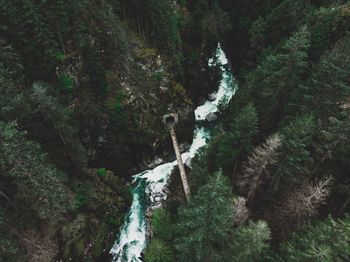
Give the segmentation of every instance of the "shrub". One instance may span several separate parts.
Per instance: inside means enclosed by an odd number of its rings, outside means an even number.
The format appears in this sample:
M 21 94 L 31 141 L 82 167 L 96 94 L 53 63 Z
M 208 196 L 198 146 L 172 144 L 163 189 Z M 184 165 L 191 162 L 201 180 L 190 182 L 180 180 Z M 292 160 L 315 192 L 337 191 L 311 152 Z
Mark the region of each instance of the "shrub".
M 101 167 L 97 169 L 97 175 L 102 178 L 106 176 L 106 169 Z
M 60 88 L 66 91 L 71 91 L 73 89 L 74 81 L 73 77 L 66 73 L 61 73 L 63 74 L 59 74 L 58 79 L 59 77 L 59 84 Z
M 147 262 L 170 262 L 174 261 L 174 259 L 172 251 L 170 247 L 169 247 L 160 240 L 158 239 L 153 239 L 150 244 L 146 251 L 145 257 Z

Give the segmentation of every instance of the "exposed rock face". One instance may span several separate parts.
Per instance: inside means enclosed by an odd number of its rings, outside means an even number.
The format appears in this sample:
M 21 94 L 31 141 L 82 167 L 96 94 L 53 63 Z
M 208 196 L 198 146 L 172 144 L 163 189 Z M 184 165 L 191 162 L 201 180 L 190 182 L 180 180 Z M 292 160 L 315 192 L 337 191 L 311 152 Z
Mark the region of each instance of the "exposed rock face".
M 145 214 L 146 222 L 146 237 L 149 241 L 153 236 L 153 232 L 151 220 L 152 219 L 153 211 L 156 209 L 162 208 L 164 205 L 170 191 L 168 187 L 168 186 L 163 187 L 162 185 L 158 184 L 152 184 L 147 188 L 150 190 L 146 190 L 146 194 L 148 194 L 150 203 L 148 208 L 147 209 Z
M 161 158 L 157 157 L 154 161 L 149 164 L 148 164 L 145 166 L 149 169 L 152 169 L 161 164 L 164 162 L 166 162 Z
M 176 81 L 173 68 L 173 61 L 165 55 L 160 55 L 156 49 L 147 47 L 143 40 L 129 32 L 128 37 L 129 48 L 122 66 L 109 69 L 106 74 L 107 90 L 103 100 L 98 103 L 91 99 L 91 94 L 82 87 L 78 97 L 71 108 L 81 119 L 81 140 L 86 152 L 78 152 L 81 157 L 83 154 L 90 166 L 102 166 L 117 173 L 125 178 L 129 179 L 130 174 L 138 170 L 151 168 L 154 166 L 147 166 L 150 162 L 157 158 L 165 161 L 169 158 L 173 158 L 171 140 L 161 121 L 163 115 L 174 111 L 179 114 L 180 122 L 177 126 L 177 134 L 180 143 L 191 141 L 194 125 L 193 104 L 189 98 L 184 87 Z M 84 68 L 80 57 L 76 56 L 62 62 L 57 68 L 57 74 L 64 74 L 71 77 L 75 84 L 72 91 L 89 84 L 89 80 L 84 72 Z M 123 114 L 115 113 L 117 107 L 122 109 Z M 131 132 L 126 132 L 126 128 Z
M 163 187 L 162 185 L 158 184 L 153 184 L 149 186 L 150 190 L 151 191 L 146 192 L 149 196 L 150 203 L 150 207 L 151 209 L 155 209 L 159 207 L 162 207 L 163 203 L 167 198 L 167 193 L 168 195 L 169 191 L 168 187 Z
M 218 118 L 216 114 L 215 113 L 211 113 L 206 116 L 206 121 L 211 122 L 213 122 L 217 120 Z
M 194 121 L 193 104 L 187 95 L 185 88 L 176 81 L 171 69 L 171 61 L 166 57 L 160 56 L 156 50 L 151 48 L 147 48 L 141 40 L 133 39 L 131 57 L 129 64 L 130 73 L 123 80 L 124 85 L 120 87 L 125 91 L 127 97 L 133 99 L 128 99 L 125 105 L 126 109 L 133 113 L 132 117 L 137 129 L 143 131 L 139 135 L 142 137 L 146 137 L 142 152 L 139 152 L 144 162 L 137 168 L 142 169 L 146 167 L 146 163 L 150 162 L 157 157 L 166 160 L 170 155 L 172 158 L 172 147 L 170 138 L 168 133 L 161 122 L 161 117 L 165 114 L 175 112 L 179 115 L 180 121 L 176 128 L 179 141 L 184 142 L 191 140 L 194 126 Z

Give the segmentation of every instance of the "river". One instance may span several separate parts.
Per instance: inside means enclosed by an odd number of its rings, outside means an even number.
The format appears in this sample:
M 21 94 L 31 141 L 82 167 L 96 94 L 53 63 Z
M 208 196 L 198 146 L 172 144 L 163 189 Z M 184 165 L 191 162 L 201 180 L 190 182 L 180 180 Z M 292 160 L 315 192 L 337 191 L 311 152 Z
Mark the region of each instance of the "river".
M 151 170 L 147 170 L 133 176 L 133 183 L 135 186 L 132 191 L 133 199 L 131 207 L 120 230 L 118 237 L 110 252 L 113 256 L 113 262 L 140 262 L 141 253 L 146 246 L 147 242 L 146 237 L 146 223 L 145 214 L 148 207 L 147 204 L 151 203 L 152 207 L 156 208 L 161 206 L 161 202 L 166 200 L 167 196 L 165 189 L 171 174 L 177 163 L 175 159 L 175 161 L 162 164 Z M 219 87 L 215 95 L 215 100 L 211 101 L 207 100 L 204 104 L 196 108 L 195 112 L 196 124 L 204 121 L 209 114 L 217 112 L 221 106 L 227 104 L 235 93 L 236 87 L 231 68 L 224 52 L 219 43 L 215 55 L 216 59 L 213 58 L 208 61 L 209 66 L 220 65 L 222 75 Z M 207 127 L 196 125 L 194 132 L 192 145 L 188 151 L 182 154 L 182 158 L 184 163 L 195 156 L 196 152 L 202 147 L 207 144 L 209 137 L 209 133 Z M 150 197 L 148 202 L 146 197 Z

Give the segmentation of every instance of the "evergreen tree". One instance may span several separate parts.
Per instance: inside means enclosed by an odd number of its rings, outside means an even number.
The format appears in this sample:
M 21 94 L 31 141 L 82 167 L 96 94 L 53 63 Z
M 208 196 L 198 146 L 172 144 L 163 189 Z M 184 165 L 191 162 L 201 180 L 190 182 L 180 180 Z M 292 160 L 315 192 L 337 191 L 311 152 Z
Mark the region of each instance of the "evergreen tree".
M 172 239 L 172 227 L 169 213 L 164 209 L 157 209 L 153 211 L 152 220 L 152 226 L 154 237 L 167 242 L 168 244 Z
M 254 222 L 250 221 L 247 225 L 240 227 L 233 232 L 232 239 L 229 243 L 229 247 L 230 257 L 227 261 L 242 262 L 259 261 L 263 260 L 265 254 L 266 255 L 269 248 L 270 232 L 269 228 L 266 222 L 260 221 Z
M 348 216 L 342 219 L 335 219 L 328 217 L 326 220 L 317 222 L 311 226 L 309 226 L 303 230 L 294 234 L 291 240 L 283 244 L 280 251 L 280 256 L 287 261 L 314 261 L 335 262 L 348 261 L 350 257 L 349 234 L 350 236 L 350 218 Z
M 146 261 L 149 262 L 171 262 L 175 261 L 172 252 L 171 248 L 166 245 L 165 243 L 160 240 L 155 238 L 151 242 L 147 248 L 145 255 Z
M 191 199 L 188 205 L 180 208 L 179 213 L 179 221 L 177 225 L 176 233 L 175 248 L 180 261 L 188 261 L 189 257 L 193 261 L 220 261 L 220 253 L 218 250 L 219 244 L 228 240 L 228 231 L 232 226 L 234 222 L 234 211 L 232 203 L 230 199 L 230 190 L 226 180 L 219 172 L 209 179 L 208 183 L 199 188 L 197 193 Z
M 294 183 L 298 181 L 307 174 L 311 164 L 312 159 L 310 151 L 313 136 L 315 132 L 315 124 L 312 116 L 307 115 L 305 116 L 299 117 L 293 120 L 285 127 L 281 131 L 282 141 L 282 145 L 280 149 L 280 155 L 278 165 L 276 165 L 275 171 L 272 171 L 272 179 L 273 177 L 272 185 L 274 189 L 277 189 L 281 179 L 290 183 Z
M 266 34 L 266 22 L 263 17 L 259 16 L 258 18 L 253 24 L 250 30 L 250 42 L 252 46 L 258 48 L 260 47 L 261 48 L 264 43 L 264 39 L 263 39 Z
M 13 180 L 13 182 L 17 187 L 17 196 L 28 204 L 32 209 L 36 211 L 40 218 L 55 221 L 72 207 L 72 196 L 63 183 L 65 176 L 53 166 L 38 144 L 27 139 L 24 134 L 17 130 L 15 123 L 8 124 L 0 121 L 0 148 L 4 156 L 4 166 L 2 166 L 1 175 L 4 178 Z
M 73 161 L 73 162 L 77 167 L 82 168 L 86 166 L 87 160 L 86 152 L 78 137 L 77 128 L 72 122 L 70 110 L 63 105 L 61 103 L 58 97 L 53 94 L 49 85 L 43 82 L 35 82 L 28 93 L 30 103 L 26 109 L 33 113 L 38 112 L 44 118 L 44 122 L 50 127 L 52 127 L 54 131 L 45 135 L 51 135 L 56 134 L 61 140 L 61 142 L 67 149 L 68 154 Z
M 11 261 L 9 260 L 14 258 L 15 260 L 17 258 L 21 259 L 19 255 L 20 247 L 18 242 L 15 236 L 12 234 L 7 220 L 10 216 L 3 207 L 0 206 L 0 260 L 5 261 Z
M 268 54 L 264 60 L 250 76 L 249 79 L 249 84 L 256 92 L 261 94 L 261 96 L 257 96 L 256 99 L 257 111 L 262 118 L 260 119 L 263 130 L 270 130 L 278 124 L 286 113 L 286 105 L 289 100 L 290 94 L 303 80 L 303 75 L 307 68 L 307 54 L 309 46 L 309 32 L 307 27 L 303 27 L 286 41 L 281 48 L 280 52 L 276 53 Z M 287 109 L 288 114 L 293 115 L 293 112 L 291 112 Z
M 153 40 L 154 45 L 172 55 L 174 55 L 180 44 L 180 40 L 178 28 L 178 19 L 171 5 L 170 1 L 166 0 L 148 0 L 148 9 L 149 15 L 151 22 L 153 28 L 151 32 L 151 37 L 154 41 Z
M 301 100 L 302 108 L 306 111 L 312 110 L 321 120 L 326 121 L 331 112 L 336 112 L 339 110 L 339 106 L 350 93 L 349 77 L 350 65 L 350 35 L 346 35 L 342 40 L 338 41 L 331 51 L 326 53 L 325 55 L 321 57 L 319 62 L 314 69 L 308 81 L 304 86 L 301 95 L 297 96 L 294 101 L 298 99 Z
M 245 155 L 250 152 L 253 146 L 253 142 L 257 129 L 257 117 L 254 105 L 250 104 L 244 108 L 240 114 L 235 117 L 229 125 L 228 131 L 216 137 L 214 142 L 208 148 L 209 171 L 215 171 L 222 167 L 225 174 L 231 175 L 230 170 L 236 169 L 239 161 Z

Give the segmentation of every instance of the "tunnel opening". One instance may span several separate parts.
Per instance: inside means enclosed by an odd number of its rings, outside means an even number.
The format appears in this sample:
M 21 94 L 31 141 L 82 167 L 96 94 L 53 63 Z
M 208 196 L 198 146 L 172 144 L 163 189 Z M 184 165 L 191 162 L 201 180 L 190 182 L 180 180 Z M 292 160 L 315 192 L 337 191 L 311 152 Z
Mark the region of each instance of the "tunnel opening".
M 170 127 L 170 126 L 174 126 L 175 122 L 175 117 L 173 116 L 168 116 L 165 121 L 167 126 Z

